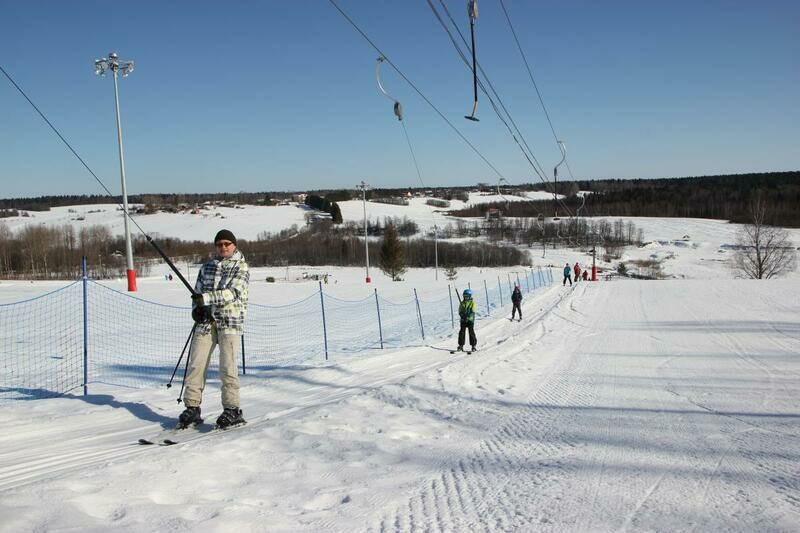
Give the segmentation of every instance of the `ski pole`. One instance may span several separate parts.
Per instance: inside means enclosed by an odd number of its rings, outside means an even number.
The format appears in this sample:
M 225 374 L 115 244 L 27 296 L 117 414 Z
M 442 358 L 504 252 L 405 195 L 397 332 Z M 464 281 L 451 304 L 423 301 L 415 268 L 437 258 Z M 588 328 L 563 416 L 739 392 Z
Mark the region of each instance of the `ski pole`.
M 175 368 L 169 381 L 166 385 L 166 388 L 171 388 L 174 378 L 178 368 L 179 367 L 188 346 L 195 333 L 196 323 L 191 330 L 189 335 L 183 348 Z
M 185 387 L 185 382 L 188 371 L 189 364 L 191 355 L 191 348 L 190 346 L 186 361 L 182 382 L 181 389 L 178 397 L 176 402 L 181 403 L 182 399 L 182 395 Z

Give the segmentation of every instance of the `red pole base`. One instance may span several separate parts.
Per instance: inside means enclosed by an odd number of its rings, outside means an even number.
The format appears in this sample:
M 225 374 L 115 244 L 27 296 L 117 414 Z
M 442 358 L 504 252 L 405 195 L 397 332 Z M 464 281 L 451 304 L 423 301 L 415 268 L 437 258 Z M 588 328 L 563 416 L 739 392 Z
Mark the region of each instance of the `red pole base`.
M 366 283 L 371 283 L 371 277 L 367 276 L 366 279 Z
M 595 265 L 593 265 L 592 268 L 592 276 L 591 280 L 593 281 L 597 281 L 597 269 Z
M 135 270 L 128 269 L 127 272 L 128 292 L 137 292 L 137 287 L 136 274 Z

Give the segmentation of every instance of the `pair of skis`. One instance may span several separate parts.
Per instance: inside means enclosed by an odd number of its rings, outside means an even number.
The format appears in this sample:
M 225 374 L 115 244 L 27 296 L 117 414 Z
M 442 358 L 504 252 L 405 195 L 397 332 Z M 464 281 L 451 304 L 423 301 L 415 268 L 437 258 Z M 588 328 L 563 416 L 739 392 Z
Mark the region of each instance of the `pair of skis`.
M 467 355 L 471 354 L 476 351 L 478 350 L 476 349 L 472 349 L 474 350 L 465 351 L 467 350 L 450 350 L 450 354 L 463 353 L 467 354 Z
M 163 431 L 155 436 L 148 438 L 142 438 L 138 439 L 138 444 L 145 446 L 153 446 L 157 445 L 162 446 L 170 446 L 185 442 L 191 441 L 218 433 L 231 431 L 242 427 L 246 425 L 247 421 L 224 428 L 213 426 L 206 424 L 200 424 L 196 426 L 189 426 L 185 428 L 176 428 Z

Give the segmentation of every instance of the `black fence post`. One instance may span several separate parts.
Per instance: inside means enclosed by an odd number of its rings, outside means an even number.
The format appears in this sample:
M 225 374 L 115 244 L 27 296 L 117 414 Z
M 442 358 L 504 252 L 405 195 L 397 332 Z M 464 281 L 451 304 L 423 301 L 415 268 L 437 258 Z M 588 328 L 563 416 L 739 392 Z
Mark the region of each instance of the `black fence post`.
M 382 350 L 384 347 L 383 342 L 381 317 L 378 297 L 377 292 L 377 287 L 374 290 L 376 305 L 378 322 L 381 348 Z
M 328 360 L 328 351 L 327 332 L 326 323 L 324 302 L 322 286 L 322 282 L 319 280 L 319 291 L 321 303 L 322 316 L 323 328 L 324 344 L 325 354 L 325 359 Z
M 82 256 L 82 275 L 83 297 L 83 388 L 84 396 L 88 395 L 88 284 L 87 261 L 86 256 Z

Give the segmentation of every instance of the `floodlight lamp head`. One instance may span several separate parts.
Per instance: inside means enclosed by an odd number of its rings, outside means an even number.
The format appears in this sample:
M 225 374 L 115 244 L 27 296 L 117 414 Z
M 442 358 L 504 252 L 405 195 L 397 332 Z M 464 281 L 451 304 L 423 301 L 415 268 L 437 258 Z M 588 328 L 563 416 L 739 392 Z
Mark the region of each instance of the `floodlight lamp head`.
M 109 59 L 115 60 L 118 59 L 118 55 L 116 52 L 112 52 L 110 53 L 109 54 Z
M 474 20 L 478 18 L 478 13 L 477 0 L 468 0 L 468 15 L 470 19 Z

